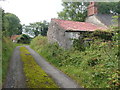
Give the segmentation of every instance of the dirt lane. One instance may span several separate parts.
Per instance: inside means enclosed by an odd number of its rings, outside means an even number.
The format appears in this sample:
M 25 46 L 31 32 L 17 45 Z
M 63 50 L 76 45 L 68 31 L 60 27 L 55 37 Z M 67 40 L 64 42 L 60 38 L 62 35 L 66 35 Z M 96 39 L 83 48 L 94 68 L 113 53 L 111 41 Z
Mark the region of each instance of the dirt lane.
M 79 88 L 81 87 L 77 85 L 77 83 L 70 78 L 59 70 L 54 67 L 51 65 L 43 58 L 41 56 L 28 46 L 25 46 L 29 51 L 31 54 L 35 59 L 38 64 L 38 66 L 39 64 L 41 68 L 49 75 L 50 75 L 61 88 Z
M 34 58 L 35 60 L 42 69 L 57 83 L 60 88 L 80 88 L 78 89 L 82 88 L 78 85 L 77 84 L 77 83 L 65 74 L 50 64 L 43 58 L 41 56 L 28 46 L 23 46 L 26 47 Z M 25 77 L 23 71 L 23 66 L 20 56 L 20 52 L 19 48 L 21 47 L 17 46 L 19 47 L 16 47 L 13 54 L 10 62 L 9 69 L 6 80 L 6 82 L 3 88 L 26 88 L 25 81 Z
M 5 88 L 25 88 L 25 78 L 23 72 L 23 68 L 22 63 L 20 59 L 20 55 L 19 46 L 15 48 L 14 52 L 10 61 L 9 68 L 9 72 L 8 70 L 6 81 L 4 86 L 2 87 Z

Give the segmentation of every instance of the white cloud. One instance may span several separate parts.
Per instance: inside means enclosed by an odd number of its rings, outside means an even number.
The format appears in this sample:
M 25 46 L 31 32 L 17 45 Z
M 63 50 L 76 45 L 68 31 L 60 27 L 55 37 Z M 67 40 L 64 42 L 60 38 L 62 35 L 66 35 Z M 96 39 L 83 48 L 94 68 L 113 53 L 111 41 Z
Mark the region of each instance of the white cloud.
M 50 21 L 52 17 L 53 18 L 56 18 L 57 16 L 57 12 L 61 11 L 63 7 L 61 6 L 62 2 L 62 0 L 7 0 L 3 2 L 0 2 L 2 7 L 5 11 L 6 12 L 14 13 L 14 14 L 18 16 L 21 21 L 22 24 L 27 24 L 33 22 L 45 20 Z

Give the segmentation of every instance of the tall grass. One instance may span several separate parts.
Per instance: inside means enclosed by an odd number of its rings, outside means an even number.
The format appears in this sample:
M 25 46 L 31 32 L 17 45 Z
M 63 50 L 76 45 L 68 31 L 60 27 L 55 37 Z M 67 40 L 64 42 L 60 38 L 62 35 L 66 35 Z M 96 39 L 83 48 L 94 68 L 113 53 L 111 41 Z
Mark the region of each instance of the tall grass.
M 15 47 L 14 43 L 9 39 L 11 38 L 3 37 L 2 42 L 2 82 L 4 82 L 4 80 L 5 80 L 8 69 L 8 67 L 10 59 L 11 56 L 14 48 Z
M 41 55 L 48 61 L 55 66 L 64 72 L 72 78 L 76 80 L 82 87 L 91 88 L 117 88 L 120 84 L 118 80 L 118 74 L 120 74 L 120 73 L 118 70 L 118 55 L 117 57 L 118 51 L 118 47 L 117 43 L 113 41 L 105 42 L 100 42 L 100 40 L 95 40 L 95 42 L 91 43 L 91 46 L 84 51 L 80 51 L 72 49 L 68 50 L 65 50 L 61 48 L 56 44 L 49 44 L 47 43 L 47 39 L 48 38 L 39 36 L 32 40 L 31 44 L 31 48 L 32 48 Z

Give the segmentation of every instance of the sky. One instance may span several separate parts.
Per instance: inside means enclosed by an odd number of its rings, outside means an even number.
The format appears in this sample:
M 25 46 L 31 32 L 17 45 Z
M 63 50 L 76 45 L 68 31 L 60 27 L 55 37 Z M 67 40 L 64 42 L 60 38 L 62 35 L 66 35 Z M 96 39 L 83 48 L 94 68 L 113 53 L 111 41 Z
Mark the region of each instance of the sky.
M 6 12 L 12 13 L 16 15 L 20 19 L 21 23 L 22 24 L 26 24 L 26 25 L 30 23 L 37 22 L 45 20 L 49 22 L 50 22 L 51 18 L 57 18 L 57 12 L 63 11 L 62 10 L 63 8 L 61 4 L 62 4 L 62 0 L 6 0 L 4 1 L 0 1 L 0 7 L 2 7 L 5 11 Z

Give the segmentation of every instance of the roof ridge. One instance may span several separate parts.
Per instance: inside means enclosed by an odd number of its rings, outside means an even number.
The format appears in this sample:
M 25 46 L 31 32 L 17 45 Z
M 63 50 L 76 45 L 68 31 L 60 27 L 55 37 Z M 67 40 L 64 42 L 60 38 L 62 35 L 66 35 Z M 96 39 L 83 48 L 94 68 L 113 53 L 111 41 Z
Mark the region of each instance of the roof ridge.
M 94 23 L 87 22 L 82 22 L 78 21 L 66 20 L 53 18 L 50 20 L 55 20 L 66 21 L 73 22 L 84 23 L 88 23 L 92 24 Z M 96 24 L 94 24 L 94 25 L 95 25 Z

